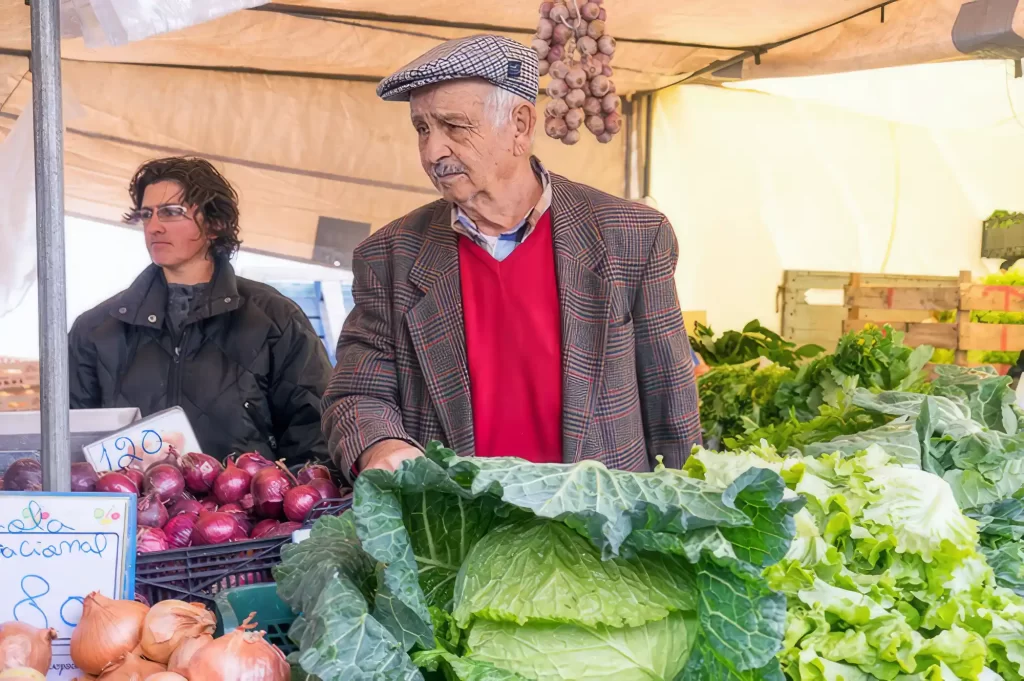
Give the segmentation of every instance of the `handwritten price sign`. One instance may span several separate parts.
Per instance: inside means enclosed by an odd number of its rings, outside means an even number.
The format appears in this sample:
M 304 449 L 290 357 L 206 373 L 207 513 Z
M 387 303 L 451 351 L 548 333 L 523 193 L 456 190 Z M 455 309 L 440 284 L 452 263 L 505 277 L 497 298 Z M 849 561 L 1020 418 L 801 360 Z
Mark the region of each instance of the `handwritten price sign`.
M 202 451 L 187 416 L 179 406 L 156 413 L 83 448 L 86 458 L 98 472 L 116 470 L 131 466 L 143 470 L 168 458 L 171 448 L 180 453 Z
M 53 660 L 47 680 L 76 679 L 79 675 L 70 659 L 70 638 L 81 616 L 83 601 L 89 593 L 97 591 L 110 598 L 134 598 L 135 495 L 111 494 L 59 494 L 20 492 L 0 494 L 0 573 L 4 587 L 0 592 L 0 621 L 19 621 L 35 627 L 56 629 L 58 637 L 53 646 Z

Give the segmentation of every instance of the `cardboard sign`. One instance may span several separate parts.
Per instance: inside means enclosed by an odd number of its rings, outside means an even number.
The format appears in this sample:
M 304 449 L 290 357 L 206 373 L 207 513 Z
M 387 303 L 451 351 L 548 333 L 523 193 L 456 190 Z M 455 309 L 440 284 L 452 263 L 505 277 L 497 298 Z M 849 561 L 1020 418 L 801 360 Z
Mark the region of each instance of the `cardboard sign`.
M 132 465 L 144 471 L 151 465 L 163 461 L 172 445 L 180 454 L 202 451 L 187 416 L 180 407 L 174 407 L 147 417 L 84 447 L 85 459 L 99 472 L 118 470 Z
M 136 496 L 123 494 L 18 492 L 1 492 L 0 497 L 0 595 L 0 621 L 18 621 L 39 628 L 54 628 L 57 633 L 48 681 L 76 679 L 81 675 L 70 659 L 70 638 L 81 616 L 84 598 L 95 590 L 110 598 L 133 599 L 134 595 Z

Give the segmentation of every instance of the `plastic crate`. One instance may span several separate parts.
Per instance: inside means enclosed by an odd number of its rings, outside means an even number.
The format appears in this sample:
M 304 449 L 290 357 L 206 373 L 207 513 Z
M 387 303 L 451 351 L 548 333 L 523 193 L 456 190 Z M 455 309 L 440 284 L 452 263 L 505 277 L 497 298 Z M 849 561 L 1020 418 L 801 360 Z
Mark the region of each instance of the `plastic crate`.
M 287 654 L 297 649 L 295 645 L 288 637 L 288 631 L 295 617 L 291 610 L 277 595 L 276 583 L 262 584 L 232 588 L 218 593 L 215 599 L 215 607 L 218 621 L 216 635 L 218 637 L 242 624 L 250 614 L 255 613 L 255 617 L 251 622 L 259 631 L 266 631 L 266 639 Z
M 191 547 L 177 550 L 139 554 L 136 559 L 136 592 L 139 599 L 151 605 L 162 600 L 174 599 L 213 605 L 217 594 L 228 589 L 273 582 L 272 568 L 280 563 L 280 548 L 291 541 L 290 535 L 263 539 L 208 546 Z M 320 501 L 310 510 L 304 527 L 310 527 L 316 519 L 324 515 L 337 515 L 351 507 L 352 500 L 350 496 L 342 499 L 329 499 Z
M 139 554 L 136 559 L 136 596 L 151 605 L 163 600 L 173 599 L 203 603 L 212 607 L 217 593 L 231 588 L 274 581 L 270 570 L 280 562 L 280 548 L 291 541 L 288 535 L 263 539 L 210 546 L 191 547 L 185 549 Z

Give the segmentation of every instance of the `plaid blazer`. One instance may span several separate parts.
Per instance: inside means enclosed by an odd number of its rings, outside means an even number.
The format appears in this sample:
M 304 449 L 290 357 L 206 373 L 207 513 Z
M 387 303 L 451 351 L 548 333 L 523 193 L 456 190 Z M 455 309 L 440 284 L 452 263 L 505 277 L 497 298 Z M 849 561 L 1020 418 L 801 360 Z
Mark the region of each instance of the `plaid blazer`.
M 698 402 L 691 352 L 673 281 L 678 252 L 673 229 L 663 214 L 552 174 L 552 225 L 562 322 L 563 458 L 566 463 L 594 458 L 613 468 L 648 471 L 660 455 L 668 467 L 679 467 L 700 438 Z M 342 471 L 349 471 L 361 453 L 383 439 L 398 439 L 421 445 L 439 439 L 463 456 L 474 455 L 473 417 L 463 319 L 457 237 L 451 226 L 451 204 L 441 200 L 415 211 L 372 234 L 354 253 L 354 306 L 339 337 L 336 366 L 323 400 L 323 427 L 331 452 Z

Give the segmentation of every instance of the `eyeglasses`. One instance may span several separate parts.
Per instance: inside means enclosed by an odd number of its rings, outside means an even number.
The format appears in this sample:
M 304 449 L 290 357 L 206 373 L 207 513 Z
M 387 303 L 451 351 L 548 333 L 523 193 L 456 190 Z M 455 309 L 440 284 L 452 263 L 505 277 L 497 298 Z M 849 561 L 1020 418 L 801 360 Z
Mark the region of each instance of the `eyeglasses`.
M 131 211 L 125 216 L 125 220 L 130 224 L 143 224 L 152 219 L 155 214 L 161 222 L 171 222 L 187 220 L 191 219 L 188 208 L 181 205 L 170 204 L 168 205 L 162 205 L 155 208 L 142 208 Z

